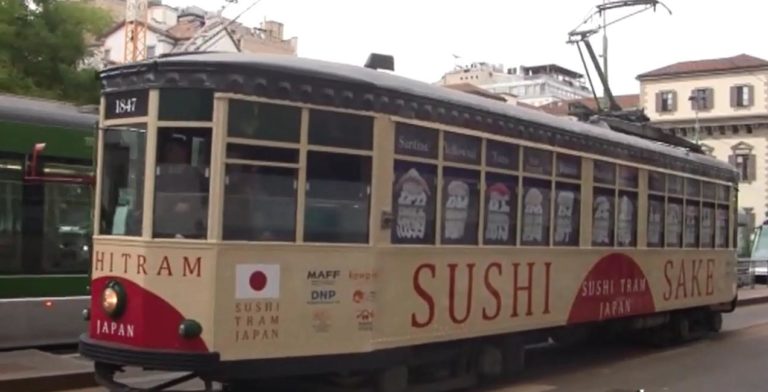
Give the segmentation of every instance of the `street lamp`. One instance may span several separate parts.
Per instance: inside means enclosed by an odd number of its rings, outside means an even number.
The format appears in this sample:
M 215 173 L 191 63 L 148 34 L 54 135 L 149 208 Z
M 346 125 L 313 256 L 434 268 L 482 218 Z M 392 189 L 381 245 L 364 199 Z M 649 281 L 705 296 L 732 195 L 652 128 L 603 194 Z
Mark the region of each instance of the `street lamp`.
M 695 127 L 694 142 L 699 145 L 700 139 L 700 129 L 699 118 L 698 113 L 699 115 L 699 109 L 702 101 L 702 97 L 701 90 L 695 90 L 693 94 L 687 99 L 693 103 L 694 103 L 693 108 L 694 106 L 695 118 Z

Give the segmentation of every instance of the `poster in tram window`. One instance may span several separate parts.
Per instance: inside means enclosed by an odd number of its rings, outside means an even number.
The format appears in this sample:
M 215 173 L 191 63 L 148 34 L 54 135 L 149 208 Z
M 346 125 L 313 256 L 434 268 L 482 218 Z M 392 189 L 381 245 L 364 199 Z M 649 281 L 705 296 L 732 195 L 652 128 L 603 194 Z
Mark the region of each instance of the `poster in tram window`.
M 685 212 L 685 247 L 698 247 L 699 212 L 699 208 L 698 203 L 693 205 L 686 205 Z
M 486 214 L 485 218 L 484 239 L 484 244 L 491 245 L 513 245 L 516 243 L 517 205 L 517 177 L 488 173 L 486 177 L 487 190 L 486 188 L 485 208 Z
M 522 222 L 521 245 L 544 246 L 549 245 L 550 209 L 551 185 L 550 181 L 530 178 L 524 178 L 524 192 L 522 208 Z
M 435 238 L 434 231 L 435 223 L 436 189 L 435 185 L 437 170 L 434 165 L 400 161 L 395 162 L 395 183 L 393 187 L 393 208 L 394 223 L 391 234 L 391 242 L 397 244 L 433 244 Z
M 618 247 L 634 247 L 636 243 L 637 213 L 637 194 L 633 192 L 620 192 L 618 203 L 618 212 L 616 234 L 616 239 Z
M 442 217 L 442 244 L 459 244 L 470 245 L 477 244 L 479 208 L 479 172 L 470 170 L 445 167 L 443 174 L 444 186 L 443 190 Z
M 527 173 L 542 175 L 552 175 L 552 160 L 553 156 L 552 152 L 544 150 L 532 148 L 524 148 L 523 152 L 524 164 L 523 170 Z
M 715 221 L 716 229 L 716 246 L 719 248 L 727 248 L 728 232 L 728 209 L 725 207 L 718 207 L 716 213 Z
M 555 210 L 554 246 L 579 246 L 580 211 L 580 186 L 575 184 L 570 184 L 560 183 L 556 185 Z
M 613 189 L 599 188 L 595 188 L 594 191 L 592 211 L 593 222 L 592 227 L 592 246 L 613 246 L 615 206 L 615 195 Z
M 666 217 L 666 227 L 667 237 L 666 242 L 668 247 L 681 247 L 683 220 L 683 204 L 679 201 L 670 199 L 667 206 Z
M 714 209 L 712 205 L 705 205 L 701 208 L 701 246 L 704 248 L 712 248 L 714 244 Z
M 664 215 L 664 197 L 653 197 L 649 197 L 648 215 L 647 238 L 647 243 L 649 247 L 663 247 L 664 229 L 663 223 Z

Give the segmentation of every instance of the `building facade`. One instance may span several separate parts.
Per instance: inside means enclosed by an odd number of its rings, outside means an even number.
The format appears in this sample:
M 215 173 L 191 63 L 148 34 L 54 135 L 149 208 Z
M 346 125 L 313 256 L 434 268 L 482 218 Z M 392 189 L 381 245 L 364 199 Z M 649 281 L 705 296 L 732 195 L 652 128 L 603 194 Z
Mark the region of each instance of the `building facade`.
M 519 102 L 538 107 L 552 102 L 589 97 L 591 93 L 585 82 L 582 74 L 554 64 L 528 67 L 524 66 L 506 69 L 501 65 L 494 65 L 486 63 L 474 63 L 465 67 L 459 67 L 443 75 L 438 84 L 443 85 L 451 85 L 465 83 L 470 83 L 497 94 L 505 94 L 516 97 Z
M 284 24 L 274 21 L 264 21 L 259 28 L 251 28 L 223 17 L 220 13 L 207 11 L 195 6 L 179 9 L 163 4 L 158 0 L 149 1 L 146 41 L 146 54 L 148 59 L 164 54 L 183 51 L 214 51 L 281 54 L 297 56 L 297 38 L 284 39 Z M 106 9 L 114 16 L 118 16 L 122 4 L 123 14 L 114 27 L 95 40 L 91 46 L 92 56 L 84 61 L 85 65 L 99 69 L 111 65 L 125 63 L 126 24 L 125 19 L 125 0 L 85 0 L 94 5 Z
M 698 139 L 707 153 L 734 165 L 742 175 L 739 187 L 739 205 L 750 213 L 753 223 L 762 223 L 768 215 L 768 61 L 744 54 L 733 57 L 683 62 L 670 65 L 638 75 L 641 103 L 652 123 L 671 133 L 694 140 Z

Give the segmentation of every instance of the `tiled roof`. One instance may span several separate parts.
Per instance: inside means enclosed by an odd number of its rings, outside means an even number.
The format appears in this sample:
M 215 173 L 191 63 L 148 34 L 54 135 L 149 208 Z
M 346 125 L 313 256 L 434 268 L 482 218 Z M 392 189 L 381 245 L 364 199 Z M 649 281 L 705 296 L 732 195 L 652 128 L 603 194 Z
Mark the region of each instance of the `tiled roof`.
M 581 103 L 594 110 L 597 108 L 594 98 L 591 97 L 585 98 L 563 101 L 552 102 L 538 107 L 538 109 L 547 113 L 560 116 L 567 116 L 569 112 L 569 104 L 574 103 Z M 617 103 L 624 109 L 628 109 L 637 108 L 640 103 L 640 97 L 637 93 L 630 95 L 623 95 L 615 96 Z
M 768 61 L 752 56 L 745 54 L 741 54 L 736 56 L 726 58 L 710 59 L 680 62 L 637 75 L 638 79 L 651 77 L 668 76 L 696 73 L 724 71 L 732 71 L 768 67 Z

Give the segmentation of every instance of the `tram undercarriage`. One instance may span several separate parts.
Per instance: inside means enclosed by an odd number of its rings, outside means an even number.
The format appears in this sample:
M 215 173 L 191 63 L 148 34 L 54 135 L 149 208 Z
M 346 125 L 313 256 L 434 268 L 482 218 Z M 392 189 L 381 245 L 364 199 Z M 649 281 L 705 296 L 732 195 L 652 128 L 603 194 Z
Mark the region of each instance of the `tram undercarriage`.
M 95 372 L 98 383 L 112 392 L 127 391 L 171 391 L 174 387 L 199 378 L 205 386 L 203 391 L 212 392 L 215 384 L 222 384 L 223 391 L 234 392 L 271 390 L 270 387 L 300 386 L 305 390 L 315 390 L 332 392 L 357 391 L 385 392 L 446 391 L 478 386 L 512 377 L 524 370 L 526 351 L 536 347 L 556 345 L 565 346 L 623 341 L 663 348 L 704 338 L 719 332 L 722 326 L 722 312 L 708 307 L 702 307 L 608 321 L 524 332 L 387 350 L 370 353 L 324 357 L 275 359 L 231 362 L 218 362 L 218 354 L 208 354 L 193 362 L 187 353 L 187 360 L 166 354 L 167 364 L 158 356 L 156 361 L 147 361 L 152 354 L 144 352 L 141 356 L 144 364 L 155 363 L 144 370 L 193 371 L 145 389 L 128 386 L 116 380 L 115 376 L 123 371 L 123 366 L 107 363 L 112 350 L 97 347 L 86 339 L 81 344 L 81 351 L 96 358 Z M 126 350 L 113 354 L 114 358 L 123 363 L 132 363 Z

